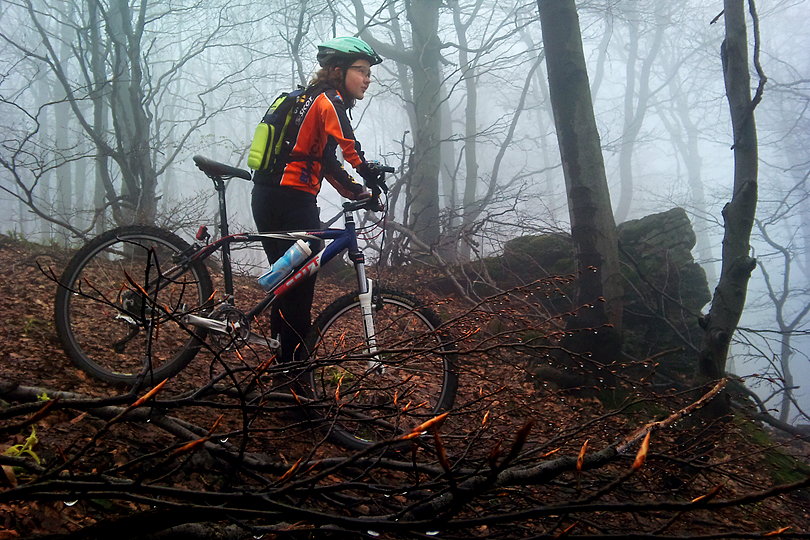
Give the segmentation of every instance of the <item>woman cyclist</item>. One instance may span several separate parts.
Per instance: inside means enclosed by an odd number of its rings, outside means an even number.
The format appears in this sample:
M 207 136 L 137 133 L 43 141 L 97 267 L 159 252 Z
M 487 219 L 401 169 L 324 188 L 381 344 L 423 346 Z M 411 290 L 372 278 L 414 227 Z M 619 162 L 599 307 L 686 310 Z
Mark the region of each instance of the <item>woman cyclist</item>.
M 255 171 L 252 198 L 252 211 L 258 231 L 313 230 L 321 227 L 316 199 L 324 178 L 344 197 L 354 200 L 367 198 L 371 195 L 363 185 L 355 181 L 341 165 L 336 156 L 336 149 L 340 147 L 343 157 L 367 183 L 377 182 L 379 175 L 366 161 L 359 143 L 355 138 L 347 113 L 358 100 L 362 100 L 370 83 L 371 67 L 382 62 L 378 54 L 363 40 L 353 37 L 339 37 L 318 45 L 317 59 L 321 67 L 304 93 L 314 100 L 308 108 L 291 145 L 289 157 L 282 166 L 269 171 Z M 278 336 L 281 344 L 280 361 L 305 360 L 307 356 L 297 354 L 311 324 L 311 311 L 315 282 L 314 274 L 279 298 L 271 311 L 271 332 Z M 269 240 L 263 244 L 271 265 L 292 245 L 289 241 Z

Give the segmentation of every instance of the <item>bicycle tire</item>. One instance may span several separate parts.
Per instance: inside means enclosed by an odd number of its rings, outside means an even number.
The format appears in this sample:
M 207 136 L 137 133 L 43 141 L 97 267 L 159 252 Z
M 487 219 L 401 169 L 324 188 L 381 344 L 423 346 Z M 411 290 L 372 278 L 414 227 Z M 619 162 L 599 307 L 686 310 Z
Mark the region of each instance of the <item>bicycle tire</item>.
M 380 288 L 374 294 L 372 301 L 379 361 L 385 371 L 369 367 L 369 358 L 364 349 L 365 340 L 357 293 L 346 295 L 331 303 L 317 318 L 306 342 L 310 354 L 308 370 L 303 374 L 304 390 L 314 401 L 309 413 L 320 418 L 333 441 L 351 449 L 359 449 L 409 433 L 417 426 L 452 407 L 458 386 L 454 349 L 442 333 L 439 317 L 412 295 Z M 396 450 L 402 443 L 389 445 L 388 450 Z
M 184 313 L 203 313 L 205 304 L 212 295 L 211 277 L 205 266 L 200 262 L 178 267 L 173 260 L 174 256 L 189 249 L 189 244 L 173 233 L 155 227 L 134 225 L 121 227 L 106 232 L 91 240 L 74 255 L 59 279 L 55 302 L 55 323 L 58 336 L 73 363 L 91 375 L 107 382 L 140 385 L 153 384 L 175 374 L 187 365 L 199 351 L 206 334 L 202 329 L 185 325 L 178 320 Z

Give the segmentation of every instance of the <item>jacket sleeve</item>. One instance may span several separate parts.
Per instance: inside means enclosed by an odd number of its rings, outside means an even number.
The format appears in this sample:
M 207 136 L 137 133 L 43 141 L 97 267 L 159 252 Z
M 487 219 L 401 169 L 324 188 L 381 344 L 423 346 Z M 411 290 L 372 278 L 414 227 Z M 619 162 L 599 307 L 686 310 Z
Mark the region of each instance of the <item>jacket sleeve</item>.
M 335 151 L 337 143 L 330 137 L 323 155 L 322 165 L 323 176 L 338 192 L 342 196 L 349 199 L 354 200 L 361 198 L 366 191 L 362 184 L 356 182 L 354 178 L 347 172 L 336 158 Z
M 345 106 L 339 94 L 333 90 L 323 93 L 322 105 L 320 108 L 324 127 L 327 135 L 335 140 L 341 151 L 345 160 L 349 162 L 355 169 L 365 162 L 364 155 L 359 142 L 355 138 L 354 133 L 347 115 Z

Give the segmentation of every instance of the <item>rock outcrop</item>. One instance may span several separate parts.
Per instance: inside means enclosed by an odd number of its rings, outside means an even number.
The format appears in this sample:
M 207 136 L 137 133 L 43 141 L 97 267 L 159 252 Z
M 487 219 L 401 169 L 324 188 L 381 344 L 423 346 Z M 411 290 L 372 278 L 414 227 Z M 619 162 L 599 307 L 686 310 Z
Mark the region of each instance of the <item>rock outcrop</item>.
M 642 358 L 670 349 L 683 348 L 683 352 L 667 355 L 662 362 L 662 368 L 690 374 L 694 372 L 695 347 L 699 344 L 702 331 L 697 323 L 700 310 L 711 298 L 704 270 L 694 260 L 691 251 L 695 244 L 696 238 L 686 212 L 679 207 L 668 211 L 620 224 L 618 228 L 622 272 L 625 279 L 623 338 L 623 350 L 633 357 Z M 575 267 L 570 237 L 565 234 L 522 236 L 507 242 L 502 256 L 487 260 L 488 271 L 500 288 L 508 288 L 549 276 L 573 274 Z M 539 299 L 553 311 L 562 312 L 572 309 L 570 301 L 573 284 L 564 285 L 548 298 Z

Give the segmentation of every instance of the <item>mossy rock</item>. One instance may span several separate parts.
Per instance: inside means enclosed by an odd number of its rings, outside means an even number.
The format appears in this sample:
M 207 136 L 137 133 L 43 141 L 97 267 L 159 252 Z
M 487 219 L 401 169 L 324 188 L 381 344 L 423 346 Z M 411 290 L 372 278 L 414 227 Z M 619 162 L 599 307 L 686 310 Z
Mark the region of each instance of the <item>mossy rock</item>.
M 689 376 L 695 371 L 695 358 L 689 347 L 700 344 L 703 330 L 698 326 L 698 315 L 701 309 L 711 298 L 704 270 L 694 261 L 691 251 L 695 245 L 696 238 L 686 212 L 678 208 L 621 224 L 618 228 L 623 277 L 634 287 L 625 286 L 624 309 L 624 327 L 625 351 L 634 356 L 643 357 L 665 350 L 683 347 L 685 351 L 663 359 L 665 369 Z
M 685 352 L 666 357 L 664 369 L 688 375 L 695 371 L 694 353 L 689 352 L 689 345 L 698 345 L 703 334 L 697 322 L 699 311 L 711 298 L 704 270 L 695 262 L 691 252 L 697 240 L 686 212 L 681 208 L 674 208 L 668 211 L 623 223 L 617 227 L 623 276 L 626 280 L 624 302 L 623 350 L 632 356 L 642 358 L 660 351 L 682 347 Z M 575 270 L 572 241 L 567 234 L 525 235 L 507 242 L 502 255 L 484 260 L 488 271 L 500 288 L 509 288 L 557 275 L 571 275 Z M 551 310 L 563 312 L 571 308 L 570 298 L 576 283 L 559 285 L 558 294 L 552 294 L 547 298 L 535 298 Z
M 625 266 L 622 273 L 630 283 L 647 283 L 648 290 L 652 286 L 679 300 L 680 304 L 687 309 L 698 310 L 711 299 L 704 270 L 694 262 L 691 252 L 696 242 L 696 237 L 684 209 L 675 208 L 666 212 L 623 223 L 617 229 L 620 246 L 620 257 Z M 627 300 L 634 301 L 633 295 L 627 295 Z

